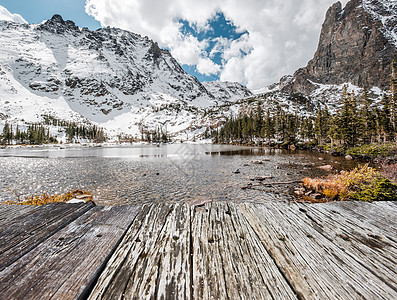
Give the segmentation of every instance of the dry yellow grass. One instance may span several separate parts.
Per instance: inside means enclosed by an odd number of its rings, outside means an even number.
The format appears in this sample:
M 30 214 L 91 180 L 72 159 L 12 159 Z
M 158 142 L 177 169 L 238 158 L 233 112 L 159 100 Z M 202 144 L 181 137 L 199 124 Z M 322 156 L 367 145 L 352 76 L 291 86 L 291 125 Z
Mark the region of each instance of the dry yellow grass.
M 342 201 L 347 199 L 364 187 L 371 185 L 375 180 L 381 177 L 381 174 L 376 169 L 369 167 L 367 164 L 361 167 L 358 167 L 350 171 L 343 171 L 339 174 L 334 175 L 330 175 L 326 178 L 304 178 L 302 183 L 305 188 L 312 190 L 323 195 L 327 198 L 331 200 L 337 199 Z
M 2 204 L 17 205 L 43 205 L 51 203 L 60 202 L 66 202 L 74 198 L 79 197 L 86 201 L 92 201 L 92 194 L 87 191 L 78 190 L 74 190 L 64 194 L 50 194 L 43 192 L 42 194 L 38 195 L 26 196 L 24 200 L 10 201 L 5 202 Z

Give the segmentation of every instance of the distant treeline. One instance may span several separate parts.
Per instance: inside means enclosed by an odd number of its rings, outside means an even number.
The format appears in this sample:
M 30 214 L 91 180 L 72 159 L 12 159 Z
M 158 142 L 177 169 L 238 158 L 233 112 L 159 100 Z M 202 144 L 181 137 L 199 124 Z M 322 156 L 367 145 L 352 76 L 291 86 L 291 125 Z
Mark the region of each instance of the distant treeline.
M 103 129 L 95 125 L 78 124 L 78 123 L 69 121 L 61 120 L 52 116 L 46 115 L 44 117 L 44 122 L 38 123 L 28 124 L 25 130 L 20 129 L 18 125 L 14 128 L 8 123 L 6 123 L 0 136 L 0 142 L 5 145 L 16 144 L 30 144 L 35 145 L 53 143 L 58 143 L 57 137 L 50 135 L 50 125 L 57 127 L 59 133 L 65 132 L 67 142 L 71 142 L 74 140 L 79 140 L 83 139 L 95 142 L 102 142 L 106 140 L 106 137 L 103 131 Z
M 278 142 L 288 145 L 304 142 L 314 145 L 322 145 L 329 144 L 331 148 L 346 148 L 378 142 L 383 143 L 397 140 L 397 80 L 395 64 L 393 64 L 393 73 L 391 77 L 391 86 L 390 93 L 385 93 L 379 105 L 374 105 L 373 101 L 368 97 L 368 93 L 365 89 L 360 96 L 347 92 L 346 85 L 340 99 L 340 108 L 335 114 L 331 114 L 326 107 L 318 107 L 316 115 L 306 117 L 288 113 L 278 107 L 275 113 L 271 114 L 269 110 L 263 112 L 262 103 L 258 102 L 255 108 L 249 113 L 227 119 L 222 128 L 211 132 L 214 143 L 226 143 L 245 144 Z
M 309 142 L 315 145 L 323 145 L 329 142 L 332 147 L 336 146 L 353 147 L 359 145 L 380 142 L 395 141 L 397 132 L 396 111 L 396 100 L 385 94 L 381 102 L 381 108 L 372 106 L 372 101 L 368 98 L 366 90 L 359 98 L 353 94 L 347 93 L 346 88 L 341 97 L 342 105 L 337 113 L 331 115 L 326 107 L 322 108 L 318 107 L 316 115 L 312 117 L 299 116 L 295 114 L 287 113 L 278 107 L 276 112 L 271 116 L 269 109 L 265 114 L 262 108 L 262 103 L 257 103 L 256 111 L 226 120 L 221 129 L 212 131 L 212 138 L 215 143 L 233 143 L 238 144 L 263 143 L 270 143 L 274 141 L 288 145 L 295 144 L 299 142 Z
M 156 128 L 152 130 L 149 130 L 145 125 L 141 124 L 140 126 L 141 140 L 143 141 L 155 143 L 166 143 L 170 141 L 170 137 L 167 134 L 166 128 L 164 128 L 160 126 L 156 126 Z

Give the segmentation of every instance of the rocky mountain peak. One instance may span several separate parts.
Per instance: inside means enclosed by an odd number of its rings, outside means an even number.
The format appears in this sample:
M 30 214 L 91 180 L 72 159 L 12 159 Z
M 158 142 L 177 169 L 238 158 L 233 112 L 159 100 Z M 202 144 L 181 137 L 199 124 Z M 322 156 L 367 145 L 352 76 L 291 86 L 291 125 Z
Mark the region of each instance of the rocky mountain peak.
M 158 130 L 159 126 L 166 127 L 169 133 L 186 136 L 184 132 L 193 132 L 192 136 L 202 134 L 212 121 L 213 116 L 206 111 L 218 111 L 218 105 L 226 104 L 230 107 L 231 101 L 253 95 L 250 91 L 236 83 L 210 83 L 203 85 L 194 76 L 187 74 L 167 50 L 161 49 L 158 44 L 149 38 L 122 29 L 106 27 L 93 31 L 86 28 L 79 29 L 73 21 L 66 21 L 59 15 L 54 15 L 51 19 L 39 25 L 25 25 L 9 22 L 0 22 L 0 110 L 0 117 L 31 122 L 41 122 L 43 113 L 67 120 L 71 118 L 96 123 L 113 134 L 121 133 L 139 136 L 142 130 Z M 203 122 L 202 115 L 207 117 Z
M 64 21 L 62 16 L 58 14 L 55 14 L 50 20 L 51 22 L 64 24 L 66 22 Z
M 330 23 L 331 24 L 339 21 L 339 18 L 341 14 L 342 10 L 342 5 L 340 1 L 339 1 L 335 3 L 328 9 L 328 10 L 326 14 L 325 20 L 323 24 L 324 24 L 323 27 L 326 23 Z
M 391 71 L 391 62 L 397 58 L 397 6 L 396 1 L 382 0 L 350 0 L 343 9 L 341 3 L 337 2 L 328 9 L 322 28 L 318 47 L 313 59 L 309 61 L 307 66 L 296 71 L 291 81 L 287 84 L 283 84 L 282 90 L 288 93 L 309 95 L 315 88 L 317 84 L 342 84 L 348 82 L 360 87 L 378 87 L 382 89 L 388 89 Z
M 67 20 L 65 21 L 61 15 L 57 14 L 56 14 L 49 20 L 48 20 L 44 23 L 39 25 L 37 29 L 40 30 L 45 30 L 52 33 L 57 34 L 64 34 L 65 32 L 78 33 L 80 32 L 79 26 L 78 28 L 73 21 Z

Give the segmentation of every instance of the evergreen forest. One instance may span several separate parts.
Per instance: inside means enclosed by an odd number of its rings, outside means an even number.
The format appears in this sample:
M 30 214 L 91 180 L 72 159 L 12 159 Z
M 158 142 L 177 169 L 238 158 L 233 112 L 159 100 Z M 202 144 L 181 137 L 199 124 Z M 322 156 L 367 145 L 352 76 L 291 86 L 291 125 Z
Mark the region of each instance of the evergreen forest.
M 353 147 L 376 143 L 397 142 L 397 119 L 396 114 L 397 92 L 397 79 L 394 71 L 391 80 L 390 93 L 384 93 L 380 103 L 374 103 L 369 97 L 366 89 L 359 95 L 348 92 L 346 85 L 340 98 L 339 109 L 331 114 L 326 105 L 318 106 L 314 116 L 300 116 L 296 114 L 287 113 L 279 107 L 273 112 L 263 110 L 263 102 L 258 101 L 250 112 L 227 119 L 221 129 L 212 130 L 211 135 L 214 143 L 229 144 L 240 144 L 251 145 L 255 144 L 280 145 L 285 146 L 294 145 L 327 147 L 329 149 L 345 150 Z
M 47 115 L 43 115 L 44 122 L 40 123 L 33 123 L 23 127 L 26 129 L 20 129 L 18 125 L 14 128 L 8 123 L 6 123 L 0 136 L 0 143 L 4 145 L 19 144 L 39 145 L 44 144 L 58 143 L 58 139 L 54 135 L 59 136 L 63 134 L 66 136 L 66 141 L 70 142 L 82 140 L 85 140 L 93 142 L 102 142 L 106 140 L 106 137 L 102 128 L 95 125 L 91 125 L 81 124 L 74 122 L 61 120 L 57 118 Z M 50 127 L 55 128 L 57 134 L 51 134 Z

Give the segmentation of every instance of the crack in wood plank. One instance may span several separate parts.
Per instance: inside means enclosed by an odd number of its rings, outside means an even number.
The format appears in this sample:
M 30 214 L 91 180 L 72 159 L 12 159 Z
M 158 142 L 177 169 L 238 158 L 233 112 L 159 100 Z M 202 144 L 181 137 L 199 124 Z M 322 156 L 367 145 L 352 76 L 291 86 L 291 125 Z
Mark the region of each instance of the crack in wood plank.
M 48 238 L 43 242 L 2 271 L 0 273 L 0 294 L 2 299 L 47 299 L 51 298 L 62 299 L 74 299 L 84 295 L 86 289 L 95 278 L 103 263 L 125 231 L 117 228 L 126 228 L 134 219 L 139 207 L 135 206 L 106 208 L 97 206 L 88 211 Z M 112 224 L 118 224 L 118 226 L 111 227 L 107 225 L 103 226 L 100 224 Z M 59 244 L 60 240 L 64 243 Z
M 82 215 L 94 207 L 94 203 L 75 204 L 56 203 L 44 206 L 39 209 L 30 210 L 27 214 L 23 214 L 12 220 L 7 224 L 0 227 L 0 271 L 7 267 L 51 236 Z
M 56 206 L 25 210 L 10 209 L 9 223 L 14 227 L 32 224 L 32 229 L 11 232 L 0 223 L 8 234 L 0 233 L 0 241 L 8 241 L 14 248 L 18 245 L 25 247 L 24 241 L 36 241 L 37 245 L 33 247 L 0 272 L 0 299 L 26 298 L 55 299 L 278 299 L 348 299 L 375 298 L 386 299 L 397 298 L 397 254 L 396 221 L 397 206 L 393 203 L 328 203 L 324 204 L 258 203 L 208 202 L 196 208 L 183 203 L 117 207 L 93 207 L 73 220 L 70 216 L 82 207 L 69 205 L 65 211 Z M 10 246 L 0 244 L 0 250 L 7 254 Z M 45 217 L 44 223 L 34 219 L 40 215 Z

